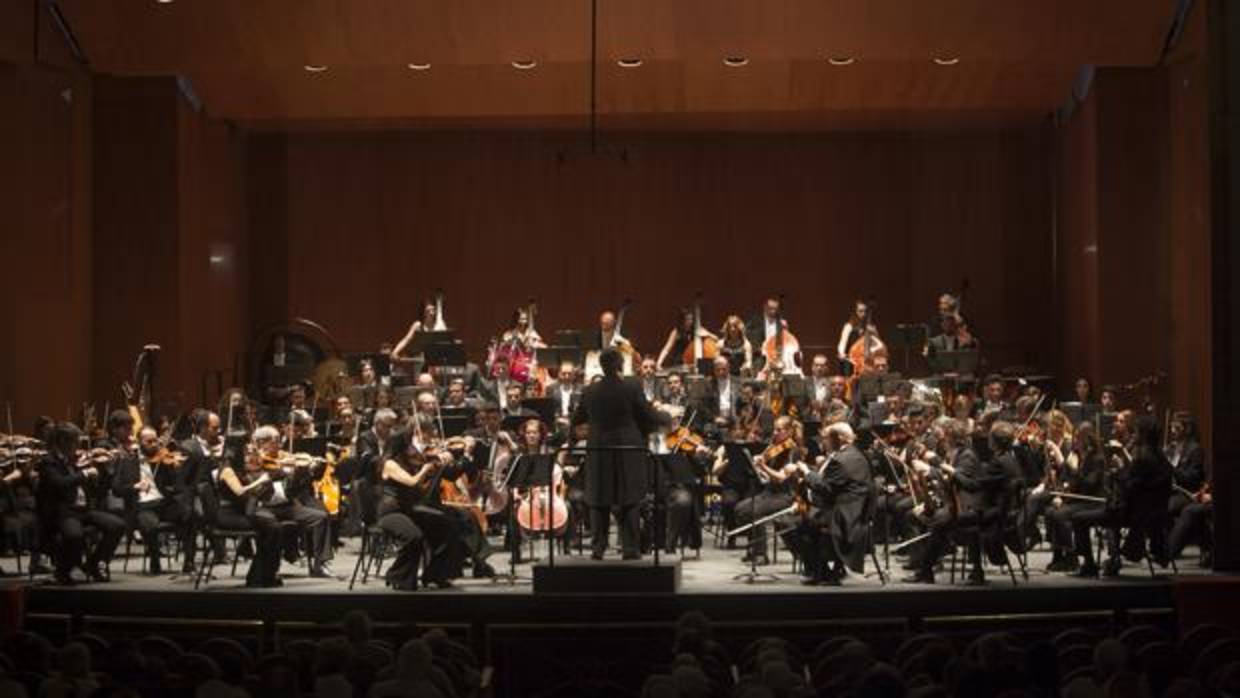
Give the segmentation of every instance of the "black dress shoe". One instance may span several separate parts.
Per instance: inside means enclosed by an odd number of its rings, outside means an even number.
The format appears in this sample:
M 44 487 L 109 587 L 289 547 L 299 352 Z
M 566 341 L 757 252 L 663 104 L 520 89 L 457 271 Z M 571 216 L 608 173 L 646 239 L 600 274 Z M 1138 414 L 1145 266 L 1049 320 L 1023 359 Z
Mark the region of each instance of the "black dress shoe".
M 473 566 L 472 575 L 474 579 L 492 578 L 496 576 L 496 571 L 491 565 L 484 561 L 482 561 L 477 563 Z
M 90 581 L 98 583 L 108 582 L 108 576 L 101 565 L 89 565 L 85 570 L 87 576 Z
M 817 576 L 810 576 L 802 579 L 800 583 L 806 586 L 816 586 L 823 583 L 825 580 L 825 578 Z
M 442 589 L 452 588 L 454 586 L 451 580 L 444 578 L 429 578 L 423 577 L 422 581 L 425 586 L 429 587 L 433 586 Z
M 984 574 L 979 571 L 970 574 L 966 580 L 965 584 L 968 586 L 986 586 L 986 580 Z
M 591 559 L 598 561 L 604 560 L 604 552 L 595 550 L 591 552 Z
M 819 585 L 822 586 L 832 586 L 837 587 L 842 586 L 842 576 L 833 574 L 830 574 L 820 580 Z
M 58 571 L 53 572 L 53 580 L 55 584 L 63 586 L 72 586 L 76 584 L 72 577 L 68 571 Z
M 640 560 L 642 556 L 637 552 L 627 552 L 622 554 L 622 560 L 629 561 L 636 560 Z
M 28 568 L 28 573 L 32 575 L 44 575 L 52 573 L 52 569 L 41 563 L 33 565 Z
M 1117 559 L 1112 558 L 1105 563 L 1102 569 L 1102 576 L 1110 578 L 1118 577 L 1123 564 Z
M 923 570 L 902 579 L 903 583 L 918 584 L 935 584 L 935 578 L 933 572 L 927 570 Z

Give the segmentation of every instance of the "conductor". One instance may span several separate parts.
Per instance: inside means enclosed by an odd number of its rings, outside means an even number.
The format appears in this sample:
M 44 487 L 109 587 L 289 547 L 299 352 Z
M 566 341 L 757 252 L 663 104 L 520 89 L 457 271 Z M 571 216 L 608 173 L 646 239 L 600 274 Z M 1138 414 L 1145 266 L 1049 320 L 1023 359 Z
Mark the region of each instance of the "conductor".
M 639 501 L 647 493 L 650 462 L 645 449 L 648 436 L 661 420 L 660 414 L 654 410 L 637 383 L 626 381 L 620 376 L 624 358 L 616 349 L 606 349 L 600 356 L 602 379 L 586 388 L 572 417 L 573 425 L 589 422 L 588 452 L 585 473 L 585 499 L 590 511 L 592 534 L 592 559 L 602 560 L 608 544 L 611 509 L 616 509 L 624 560 L 640 559 L 639 532 Z M 610 447 L 627 447 L 634 450 L 604 450 Z

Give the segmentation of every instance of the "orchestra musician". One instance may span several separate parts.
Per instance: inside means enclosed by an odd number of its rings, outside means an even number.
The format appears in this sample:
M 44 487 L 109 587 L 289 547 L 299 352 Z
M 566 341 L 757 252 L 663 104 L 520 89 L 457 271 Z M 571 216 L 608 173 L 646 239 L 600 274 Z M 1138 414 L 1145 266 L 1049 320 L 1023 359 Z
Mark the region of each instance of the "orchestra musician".
M 739 525 L 749 524 L 771 514 L 787 508 L 793 502 L 792 479 L 798 477 L 805 455 L 800 422 L 788 416 L 781 416 L 774 420 L 772 439 L 770 445 L 763 453 L 753 457 L 753 466 L 762 485 L 761 489 L 750 498 L 739 501 L 735 508 L 735 518 Z M 750 530 L 748 535 L 749 545 L 744 560 L 760 566 L 769 564 L 766 549 L 767 536 L 765 524 Z
M 877 337 L 878 330 L 870 316 L 868 302 L 857 298 L 854 302 L 853 311 L 842 327 L 837 345 L 837 358 L 842 362 L 848 362 L 851 349 L 868 330 L 870 336 Z
M 991 374 L 985 378 L 983 390 L 983 399 L 976 407 L 979 417 L 981 413 L 992 412 L 1003 415 L 1010 409 L 1008 403 L 1004 400 L 1005 384 L 1003 377 L 997 374 Z
M 760 370 L 765 364 L 766 360 L 761 351 L 767 339 L 775 337 L 780 329 L 788 329 L 788 324 L 786 319 L 781 318 L 781 302 L 779 298 L 769 297 L 763 302 L 762 311 L 745 323 L 751 346 L 756 348 L 753 359 L 753 370 Z
M 406 333 L 397 343 L 391 352 L 391 358 L 395 361 L 412 361 L 418 357 L 405 356 L 404 352 L 412 343 L 417 335 L 422 332 L 433 331 L 437 329 L 438 311 L 438 305 L 434 299 L 423 299 L 421 306 L 422 311 L 420 318 L 412 323 Z
M 942 458 L 938 468 L 946 480 L 941 502 L 931 511 L 929 502 L 920 502 L 912 513 L 925 519 L 930 536 L 925 545 L 909 557 L 916 572 L 906 582 L 934 584 L 934 566 L 946 551 L 952 531 L 962 526 L 993 527 L 1002 524 L 1001 518 L 1011 471 L 1016 467 L 1011 452 L 1015 431 L 1010 423 L 999 421 L 992 426 L 990 433 L 991 459 L 983 462 L 973 450 L 966 425 L 946 417 L 940 446 Z M 972 566 L 967 583 L 978 586 L 985 582 L 982 564 L 983 545 L 979 535 L 969 540 L 969 556 Z M 932 476 L 931 467 L 924 462 L 914 461 L 914 467 L 923 478 Z M 990 536 L 985 546 L 1002 545 L 1002 541 Z
M 1103 493 L 1103 477 L 1106 466 L 1106 459 L 1097 430 L 1092 422 L 1083 421 L 1078 426 L 1066 454 L 1056 445 L 1048 445 L 1048 452 L 1061 472 L 1058 491 L 1086 497 L 1101 497 Z M 1073 539 L 1073 518 L 1091 506 L 1090 500 L 1056 495 L 1045 513 L 1048 528 L 1054 532 L 1050 536 L 1054 546 L 1052 561 L 1047 570 L 1051 572 L 1074 573 L 1080 568 L 1080 562 L 1076 556 L 1077 546 Z
M 281 449 L 279 432 L 274 426 L 264 425 L 255 431 L 253 442 L 264 465 L 274 482 L 276 493 L 266 504 L 266 510 L 279 521 L 291 521 L 297 525 L 299 531 L 310 535 L 309 574 L 315 578 L 335 578 L 329 564 L 332 555 L 327 514 L 313 494 L 313 481 L 322 476 L 323 461 L 315 459 L 300 459 Z M 285 558 L 295 560 L 298 540 L 286 541 Z
M 1206 484 L 1205 452 L 1198 440 L 1196 422 L 1189 413 L 1181 411 L 1174 414 L 1170 419 L 1168 441 L 1164 452 L 1173 469 L 1174 488 L 1169 501 L 1168 512 L 1171 517 L 1177 517 L 1185 506 L 1196 499 L 1198 494 Z
M 728 360 L 721 356 L 714 360 L 712 366 L 712 374 L 701 402 L 696 408 L 705 421 L 712 422 L 719 429 L 725 428 L 735 413 L 737 400 L 740 394 L 740 381 L 732 376 Z
M 575 424 L 589 422 L 589 447 L 594 450 L 612 447 L 638 449 L 614 451 L 592 450 L 587 454 L 586 473 L 586 499 L 591 511 L 592 558 L 602 559 L 608 546 L 611 508 L 616 507 L 624 559 L 640 559 L 639 504 L 647 489 L 647 456 L 643 451 L 649 435 L 664 418 L 654 410 L 639 387 L 622 379 L 623 358 L 619 350 L 608 348 L 600 356 L 601 380 L 586 387 L 571 421 Z
M 961 324 L 960 316 L 954 313 L 939 316 L 938 333 L 929 338 L 923 353 L 929 357 L 941 352 L 958 351 L 976 349 L 979 344 L 977 339 Z
M 733 375 L 751 376 L 753 371 L 754 348 L 746 332 L 746 326 L 738 315 L 728 315 L 721 329 L 721 339 L 719 343 L 719 354 L 728 360 Z
M 75 582 L 70 575 L 74 568 L 81 568 L 90 581 L 102 582 L 108 579 L 105 569 L 126 529 L 124 520 L 115 514 L 90 508 L 90 504 L 99 473 L 91 461 L 82 457 L 80 446 L 83 434 L 77 426 L 66 422 L 50 427 L 47 443 L 48 452 L 37 466 L 36 510 L 40 524 L 40 538 L 52 553 L 54 567 L 53 578 L 57 584 L 70 585 Z M 97 543 L 87 551 L 86 529 L 89 525 L 101 533 Z
M 865 455 L 854 445 L 855 435 L 850 425 L 840 422 L 821 427 L 821 437 L 826 452 L 812 467 L 804 463 L 798 464 L 807 490 L 809 512 L 803 514 L 799 524 L 783 536 L 788 546 L 803 562 L 804 584 L 839 586 L 848 569 L 858 573 L 863 573 L 868 541 L 865 517 L 873 502 L 874 487 L 870 464 Z
M 223 441 L 220 430 L 221 422 L 218 415 L 202 408 L 190 412 L 189 421 L 192 432 L 191 436 L 179 444 L 178 450 L 186 456 L 185 462 L 174 470 L 174 481 L 170 489 L 184 502 L 192 502 L 198 483 L 213 481 L 218 463 L 218 459 L 223 453 Z M 183 571 L 191 572 L 196 553 L 196 536 L 191 536 L 182 542 L 184 558 Z M 225 553 L 221 539 L 213 550 L 216 560 L 224 560 Z
M 1114 437 L 1106 446 L 1107 463 L 1104 479 L 1105 503 L 1084 508 L 1071 517 L 1077 554 L 1083 562 L 1076 575 L 1083 577 L 1117 576 L 1122 568 L 1121 555 L 1138 561 L 1144 557 L 1148 538 L 1150 555 L 1164 568 L 1169 561 L 1164 527 L 1173 479 L 1173 468 L 1161 451 L 1160 430 L 1157 420 L 1146 414 L 1139 418 L 1130 410 L 1120 413 L 1116 421 Z M 1108 557 L 1100 571 L 1095 560 L 1090 543 L 1090 531 L 1095 526 L 1104 526 Z M 1121 550 L 1119 535 L 1122 526 L 1129 526 L 1129 534 Z
M 581 393 L 576 366 L 570 361 L 563 361 L 560 366 L 555 379 L 545 387 L 544 396 L 553 400 L 555 404 L 557 433 L 564 437 L 568 436 L 570 418 L 580 400 Z
M 281 484 L 273 483 L 256 446 L 251 443 L 238 450 L 231 450 L 220 467 L 216 486 L 219 494 L 219 507 L 214 524 L 226 530 L 254 529 L 255 533 L 254 555 L 246 575 L 246 587 L 265 588 L 283 586 L 279 576 L 280 550 L 284 543 L 285 532 L 296 533 L 296 524 L 282 521 L 272 507 L 282 507 L 285 501 Z
M 669 416 L 670 422 L 651 436 L 651 452 L 659 458 L 664 474 L 659 481 L 663 491 L 653 494 L 665 501 L 664 551 L 673 555 L 679 545 L 698 551 L 702 546 L 701 527 L 702 499 L 699 486 L 713 459 L 713 452 L 685 421 L 687 417 L 682 406 L 665 405 L 660 408 Z M 671 375 L 679 379 L 678 374 Z
M 172 453 L 160 445 L 157 433 L 153 427 L 143 426 L 138 433 L 138 453 L 136 457 L 123 458 L 119 461 L 113 482 L 113 493 L 125 501 L 130 526 L 141 532 L 148 559 L 147 573 L 153 575 L 162 574 L 159 523 L 164 522 L 174 524 L 181 539 L 186 542 L 195 535 L 194 518 L 194 493 L 177 490 L 176 470 L 184 465 L 185 456 Z M 188 571 L 192 571 L 192 556 L 187 556 Z
M 452 573 L 461 566 L 466 551 L 459 543 L 460 534 L 459 522 L 434 505 L 443 473 L 453 457 L 445 450 L 430 454 L 419 444 L 413 431 L 403 431 L 393 435 L 378 475 L 381 487 L 378 507 L 379 525 L 396 539 L 397 553 L 386 574 L 387 584 L 395 589 L 410 591 L 417 590 L 419 581 L 418 568 L 425 548 L 432 552 L 420 579 L 423 583 L 443 588 L 451 586 Z
M 3 531 L 18 545 L 30 551 L 29 574 L 48 574 L 52 570 L 42 563 L 43 550 L 40 537 L 41 533 L 37 513 L 35 492 L 37 487 L 37 476 L 35 469 L 37 458 L 36 451 L 25 441 L 11 435 L 1 440 L 5 445 L 0 451 L 0 461 L 4 461 L 8 469 L 0 480 L 0 519 L 3 523 Z
M 663 398 L 664 382 L 657 374 L 658 368 L 654 359 L 647 357 L 640 362 L 638 374 L 638 379 L 647 401 L 653 404 L 658 402 Z
M 1120 408 L 1118 398 L 1118 390 L 1115 386 L 1105 385 L 1101 389 L 1099 395 L 1099 402 L 1101 410 L 1103 414 L 1115 414 L 1119 412 Z
M 1074 396 L 1077 402 L 1083 405 L 1093 404 L 1092 386 L 1090 380 L 1084 377 L 1079 377 L 1074 384 Z
M 692 345 L 696 338 L 718 341 L 718 337 L 704 327 L 697 326 L 696 315 L 694 308 L 680 308 L 677 313 L 677 323 L 670 331 L 666 341 L 654 363 L 654 369 L 662 370 L 666 361 L 670 358 L 679 364 L 685 364 L 684 357 L 693 355 Z M 652 399 L 648 393 L 648 399 Z

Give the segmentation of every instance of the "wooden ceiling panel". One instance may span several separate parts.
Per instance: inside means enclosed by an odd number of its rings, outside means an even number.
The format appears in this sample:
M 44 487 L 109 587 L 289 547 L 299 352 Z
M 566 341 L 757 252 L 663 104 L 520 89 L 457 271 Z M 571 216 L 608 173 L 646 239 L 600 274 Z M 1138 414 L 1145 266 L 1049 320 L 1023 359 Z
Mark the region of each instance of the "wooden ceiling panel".
M 896 123 L 918 112 L 937 115 L 931 121 L 1017 113 L 1036 118 L 1063 102 L 1080 64 L 1149 65 L 1156 62 L 1173 7 L 1166 0 L 597 0 L 599 114 L 618 123 L 704 123 L 715 117 L 725 129 L 744 123 L 800 122 L 786 113 L 805 112 L 807 124 L 824 123 L 824 114 L 839 113 L 843 122 L 890 110 Z M 173 0 L 55 0 L 67 17 L 96 72 L 123 75 L 188 75 L 212 114 L 255 124 L 340 120 L 355 123 L 495 124 L 570 123 L 589 112 L 590 0 Z M 736 70 L 722 65 L 728 55 L 748 58 L 748 66 Z M 626 71 L 615 64 L 618 58 L 641 58 L 642 67 Z M 513 60 L 537 60 L 535 71 L 514 71 Z M 945 69 L 932 63 L 934 57 L 959 57 L 959 64 Z M 826 57 L 856 59 L 846 69 L 829 66 Z M 328 65 L 329 72 L 313 76 L 302 69 L 307 64 Z M 408 63 L 430 63 L 430 71 L 409 71 Z

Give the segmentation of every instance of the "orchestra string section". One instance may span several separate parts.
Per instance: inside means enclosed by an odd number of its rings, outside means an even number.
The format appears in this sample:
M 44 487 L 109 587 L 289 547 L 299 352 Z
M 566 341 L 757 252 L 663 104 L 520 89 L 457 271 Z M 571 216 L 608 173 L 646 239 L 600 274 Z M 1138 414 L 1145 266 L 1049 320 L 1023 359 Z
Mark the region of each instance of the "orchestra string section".
M 1017 581 L 1028 576 L 1032 551 L 1042 551 L 1047 572 L 1091 578 L 1174 565 L 1191 544 L 1209 566 L 1212 510 L 1210 474 L 1192 415 L 1156 403 L 1156 377 L 1125 386 L 1095 386 L 1087 376 L 1075 381 L 1071 395 L 1056 395 L 1051 377 L 998 371 L 986 366 L 982 345 L 953 293 L 941 296 L 932 322 L 897 325 L 893 336 L 881 335 L 872 304 L 860 299 L 847 310 L 836 342 L 819 348 L 801 344 L 778 297 L 768 298 L 752 318 L 729 313 L 714 327 L 703 322 L 700 300 L 676 312 L 662 345 L 641 350 L 623 333 L 628 302 L 601 313 L 593 330 L 540 332 L 536 304 L 520 304 L 475 362 L 446 321 L 443 294 L 434 295 L 402 337 L 381 352 L 328 356 L 294 328 L 275 334 L 252 386 L 225 390 L 215 404 L 161 413 L 154 387 L 158 345 L 145 346 L 124 391 L 124 407 L 97 416 L 88 408 L 76 423 L 41 417 L 27 432 L 9 422 L 0 445 L 4 525 L 31 572 L 63 585 L 107 582 L 126 534 L 140 541 L 144 575 L 181 574 L 208 586 L 218 565 L 243 564 L 247 587 L 280 587 L 294 564 L 310 578 L 364 580 L 377 570 L 394 591 L 452 587 L 462 579 L 514 579 L 542 543 L 567 556 L 638 559 L 656 549 L 682 558 L 708 547 L 731 559 L 742 579 L 754 580 L 783 549 L 795 556 L 805 584 L 834 587 L 872 571 L 910 585 L 943 582 L 944 560 L 961 559 L 963 583 L 984 585 L 988 569 Z M 352 569 L 334 567 L 341 550 L 349 551 Z

